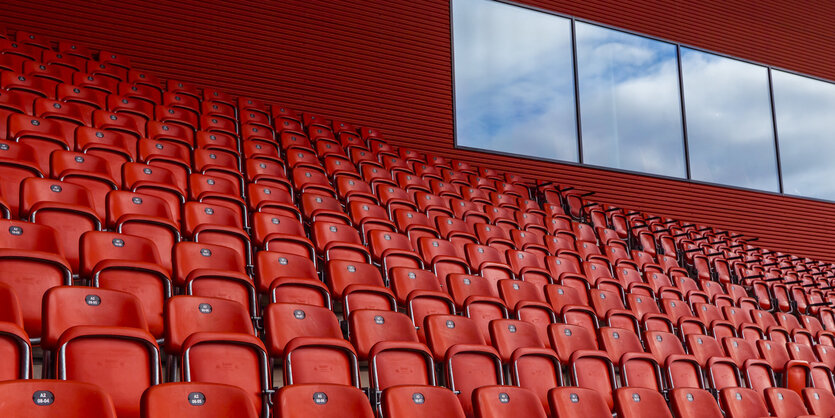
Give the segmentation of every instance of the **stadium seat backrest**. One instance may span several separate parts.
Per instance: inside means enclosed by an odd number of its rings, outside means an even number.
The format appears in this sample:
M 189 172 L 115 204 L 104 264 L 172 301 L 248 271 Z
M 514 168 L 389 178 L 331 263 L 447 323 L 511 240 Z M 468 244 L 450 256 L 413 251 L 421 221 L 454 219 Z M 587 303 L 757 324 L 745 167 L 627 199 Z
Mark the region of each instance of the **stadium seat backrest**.
M 325 384 L 296 384 L 281 388 L 274 397 L 274 401 L 276 412 L 281 418 L 305 418 L 310 417 L 333 418 L 349 416 L 360 418 L 374 418 L 374 413 L 366 397 L 359 389 L 348 386 Z
M 117 418 L 113 402 L 108 394 L 102 388 L 95 384 L 72 381 L 48 380 L 17 380 L 0 382 L 0 391 L 3 395 L 3 402 L 0 402 L 0 415 L 39 418 L 46 418 L 58 416 L 70 418 L 82 417 L 97 418 Z
M 217 418 L 234 416 L 244 418 L 257 418 L 259 415 L 245 391 L 237 387 L 229 385 L 212 383 L 177 382 L 179 383 L 168 383 L 154 386 L 146 390 L 141 399 L 141 413 L 143 418 Z

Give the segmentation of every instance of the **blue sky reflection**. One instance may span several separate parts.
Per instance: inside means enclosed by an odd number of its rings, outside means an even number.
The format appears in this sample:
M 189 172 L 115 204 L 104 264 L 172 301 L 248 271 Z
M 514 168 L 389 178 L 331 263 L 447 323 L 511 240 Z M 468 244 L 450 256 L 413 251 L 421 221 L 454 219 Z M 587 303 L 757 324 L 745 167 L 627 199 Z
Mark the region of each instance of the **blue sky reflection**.
M 696 180 L 775 192 L 779 190 L 767 69 L 761 66 L 686 48 L 681 48 L 682 70 L 691 172 L 691 177 Z
M 832 115 L 835 115 L 835 84 L 780 71 L 772 70 L 772 77 L 778 137 L 784 190 L 787 194 L 800 195 L 829 200 L 835 200 L 835 182 L 831 181 L 835 176 L 835 126 L 832 122 Z
M 676 50 L 675 45 L 585 23 L 575 22 L 577 45 L 578 77 L 584 163 L 675 177 L 686 177 Z
M 453 23 L 457 145 L 576 162 L 578 158 L 573 77 L 570 21 L 564 18 L 492 1 L 482 0 L 453 0 Z

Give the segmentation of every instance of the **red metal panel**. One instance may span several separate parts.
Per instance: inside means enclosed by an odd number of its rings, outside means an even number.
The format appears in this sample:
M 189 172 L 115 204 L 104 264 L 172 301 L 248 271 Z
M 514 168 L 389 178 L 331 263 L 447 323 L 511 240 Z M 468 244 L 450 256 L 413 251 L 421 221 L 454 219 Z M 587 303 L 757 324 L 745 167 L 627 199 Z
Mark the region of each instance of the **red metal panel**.
M 53 38 L 78 41 L 98 49 L 114 50 L 130 56 L 136 67 L 153 71 L 162 77 L 189 81 L 385 129 L 394 143 L 519 173 L 532 178 L 548 178 L 598 192 L 596 199 L 661 214 L 736 230 L 760 238 L 763 246 L 834 261 L 835 205 L 801 199 L 592 169 L 453 149 L 449 13 L 447 0 L 255 0 L 247 2 L 204 1 L 6 0 L 0 7 L 0 23 L 12 30 L 25 30 Z M 638 0 L 617 2 L 609 0 L 524 0 L 530 5 L 830 79 L 835 79 L 835 45 L 829 37 L 835 2 L 716 0 Z

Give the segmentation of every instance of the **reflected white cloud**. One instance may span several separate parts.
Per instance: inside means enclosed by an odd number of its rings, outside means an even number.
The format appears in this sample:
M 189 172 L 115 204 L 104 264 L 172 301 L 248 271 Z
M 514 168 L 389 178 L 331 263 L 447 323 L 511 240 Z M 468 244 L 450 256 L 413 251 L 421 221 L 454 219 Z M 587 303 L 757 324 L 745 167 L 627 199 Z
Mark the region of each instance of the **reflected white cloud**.
M 577 22 L 575 26 L 577 42 L 577 52 L 584 162 L 591 164 L 677 177 L 686 177 L 676 51 L 675 45 L 588 24 Z
M 779 190 L 776 162 L 767 68 L 699 51 L 681 48 L 681 57 L 691 174 L 692 179 L 775 192 Z
M 835 126 L 832 122 L 832 116 L 835 112 L 835 84 L 796 75 L 780 71 L 772 71 L 772 79 L 783 183 L 785 193 L 831 200 L 835 200 L 835 182 L 831 181 L 835 176 Z
M 679 67 L 675 45 L 588 24 L 576 22 L 578 80 L 584 163 L 647 173 L 684 178 L 687 174 L 683 139 L 681 97 L 685 104 L 691 179 L 767 191 L 779 191 L 779 184 L 767 68 L 687 48 L 680 48 L 683 93 L 679 85 Z M 453 18 L 456 138 L 457 145 L 566 161 L 578 161 L 576 111 L 570 19 L 490 0 L 452 0 Z M 835 128 L 826 118 L 835 111 L 835 85 L 774 71 L 774 93 L 785 193 L 835 200 L 835 183 L 826 181 L 835 174 Z
M 453 0 L 453 24 L 455 75 L 457 141 L 459 145 L 568 161 L 577 161 L 577 149 L 570 21 L 563 18 L 488 0 Z

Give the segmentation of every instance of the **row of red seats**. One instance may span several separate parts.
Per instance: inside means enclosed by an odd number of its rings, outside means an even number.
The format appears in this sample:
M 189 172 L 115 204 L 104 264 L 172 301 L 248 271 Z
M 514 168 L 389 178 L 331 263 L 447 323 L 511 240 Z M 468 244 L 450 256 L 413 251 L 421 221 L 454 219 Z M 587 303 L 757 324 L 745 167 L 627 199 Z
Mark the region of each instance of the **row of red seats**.
M 40 153 L 28 174 L 64 178 L 68 167 L 92 160 L 99 148 L 115 185 L 86 200 L 84 216 L 32 216 L 28 219 L 54 228 L 10 222 L 8 246 L 37 256 L 37 270 L 57 279 L 45 288 L 73 283 L 70 272 L 101 288 L 81 290 L 104 294 L 111 288 L 138 295 L 136 306 L 130 331 L 68 330 L 67 341 L 91 343 L 119 335 L 134 342 L 137 364 L 151 364 L 151 368 L 122 371 L 160 380 L 159 348 L 152 348 L 164 331 L 170 378 L 184 337 L 169 336 L 175 315 L 161 308 L 186 299 L 175 292 L 217 297 L 207 310 L 220 312 L 226 298 L 236 300 L 237 325 L 209 324 L 191 317 L 192 332 L 232 332 L 195 338 L 194 358 L 180 352 L 180 378 L 232 382 L 244 387 L 264 414 L 273 390 L 263 358 L 279 359 L 284 366 L 286 393 L 306 382 L 359 385 L 357 360 L 370 358 L 376 344 L 390 345 L 370 362 L 370 379 L 378 390 L 401 369 L 383 364 L 414 360 L 425 375 L 411 384 L 444 384 L 457 391 L 466 413 L 489 417 L 489 405 L 531 398 L 519 389 L 480 390 L 492 372 L 496 385 L 504 382 L 505 372 L 490 365 L 509 361 L 516 349 L 547 350 L 527 367 L 553 371 L 553 381 L 539 381 L 532 393 L 542 404 L 530 414 L 560 411 L 547 390 L 562 383 L 566 370 L 553 367 L 550 357 L 568 366 L 580 348 L 604 348 L 596 340 L 612 330 L 630 340 L 637 367 L 666 368 L 669 356 L 699 353 L 712 382 L 692 385 L 720 392 L 724 410 L 733 415 L 733 400 L 751 397 L 736 386 L 757 386 L 752 399 L 764 395 L 773 413 L 783 413 L 775 399 L 794 398 L 806 384 L 793 384 L 794 396 L 766 387 L 798 382 L 781 375 L 780 380 L 729 378 L 747 367 L 742 358 L 762 356 L 768 364 L 749 362 L 750 370 L 778 369 L 781 357 L 764 353 L 772 347 L 786 347 L 793 366 L 818 386 L 832 383 L 826 344 L 831 344 L 831 311 L 816 305 L 833 296 L 820 285 L 833 276 L 831 266 L 763 251 L 732 234 L 596 204 L 568 188 L 540 187 L 539 204 L 516 176 L 387 145 L 377 131 L 228 95 L 212 90 L 189 89 L 183 83 L 160 83 L 148 73 L 126 69 L 120 74 L 102 69 L 80 88 L 115 94 L 138 103 L 108 117 L 137 116 L 136 129 L 81 118 L 74 121 L 102 129 L 61 131 L 67 152 Z M 601 390 L 605 413 L 628 415 L 634 406 L 647 413 L 638 399 L 652 399 L 653 405 L 671 386 L 658 371 L 651 392 L 619 387 L 614 374 L 632 375 L 619 369 L 608 378 L 573 376 L 573 383 Z M 29 201 L 42 214 L 67 203 L 51 196 L 77 186 L 77 196 L 92 192 L 89 176 L 108 170 L 87 167 L 76 183 L 45 180 L 37 184 L 44 192 Z M 71 93 L 54 102 L 33 99 L 6 120 L 55 122 L 26 115 L 66 117 L 44 106 L 72 102 Z M 577 336 L 602 324 L 624 328 L 599 327 L 600 336 L 575 348 L 560 349 L 551 336 L 574 325 Z M 121 408 L 137 413 L 136 402 L 148 383 L 121 387 L 108 386 Z M 472 332 L 451 346 L 476 344 L 447 361 L 446 342 L 435 337 L 458 324 Z M 232 352 L 250 372 L 224 375 L 199 372 Z M 28 293 L 22 316 L 29 329 L 40 329 L 40 298 Z M 28 84 L 4 72 L 3 86 L 20 99 Z M 713 339 L 720 351 L 702 351 L 684 344 L 690 338 Z M 607 353 L 583 359 L 607 370 L 620 360 Z M 17 70 L 45 80 L 56 75 L 24 62 Z M 370 332 L 360 324 L 400 324 L 396 333 Z M 331 308 L 337 300 L 349 327 L 347 341 Z M 653 350 L 656 337 L 679 344 L 672 352 Z M 308 328 L 285 327 L 308 317 L 329 319 Z M 109 140 L 112 129 L 133 133 L 138 140 Z M 52 81 L 85 83 L 82 73 L 67 73 Z M 12 238 L 37 235 L 45 245 L 12 243 Z M 308 397 L 315 405 L 328 404 L 324 390 Z M 99 227 L 67 226 L 85 219 L 98 218 Z M 99 378 L 88 371 L 70 367 L 79 380 Z M 136 199 L 165 210 L 135 211 Z M 445 366 L 446 374 L 434 382 L 434 359 Z M 25 266 L 14 288 L 24 287 L 32 266 Z M 114 110 L 109 99 L 85 104 Z M 263 308 L 265 345 L 257 338 Z M 268 294 L 272 303 L 261 308 L 257 294 Z M 121 234 L 81 231 L 116 228 Z M 199 304 L 191 310 L 199 318 L 207 309 Z M 77 326 L 94 325 L 99 319 L 81 319 Z M 291 404 L 280 416 L 305 409 Z M 520 341 L 501 329 L 529 336 Z M 15 268 L 26 264 L 17 252 Z M 83 355 L 66 364 L 84 364 Z M 323 374 L 326 365 L 342 371 Z M 485 379 L 471 379 L 470 372 L 479 372 Z M 170 197 L 161 202 L 147 192 Z M 753 287 L 755 302 L 743 286 Z M 444 410 L 456 414 L 456 402 Z M 145 241 L 128 233 L 153 237 Z M 1 56 L 16 54 L 5 47 Z M 381 394 L 371 393 L 375 405 Z
M 13 380 L 0 383 L 0 390 L 3 394 L 3 400 L 0 404 L 0 414 L 7 416 L 24 416 L 41 418 L 61 416 L 66 417 L 117 418 L 117 411 L 109 394 L 102 389 L 99 385 L 74 381 L 48 380 Z M 255 418 L 259 416 L 241 389 L 229 385 L 206 383 L 169 383 L 150 387 L 143 395 L 141 405 L 141 417 L 146 418 L 230 417 Z M 300 416 L 290 414 L 286 416 Z
M 76 382 L 36 380 L 1 382 L 0 387 L 10 400 L 0 405 L 0 412 L 9 415 L 22 415 L 34 417 L 64 416 L 68 417 L 115 418 L 117 414 L 108 395 L 95 385 Z M 145 418 L 190 417 L 210 418 L 231 416 L 253 418 L 258 416 L 240 389 L 228 385 L 200 383 L 170 383 L 149 388 L 143 396 L 141 417 Z M 348 416 L 370 418 L 375 416 L 361 392 L 351 387 L 321 384 L 317 385 L 294 385 L 281 389 L 276 396 L 280 416 L 289 418 L 304 417 L 313 415 L 324 418 Z M 807 389 L 802 400 L 793 392 L 777 389 L 767 390 L 765 401 L 748 389 L 731 389 L 721 392 L 722 403 L 731 416 L 801 416 L 811 412 L 817 416 L 829 416 L 835 409 L 835 399 L 828 393 Z M 428 412 L 442 418 L 462 418 L 464 414 L 453 393 L 443 388 L 419 386 L 399 386 L 386 392 L 383 398 L 380 417 L 423 417 Z M 533 417 L 545 417 L 536 407 L 530 394 L 521 388 L 505 386 L 484 386 L 474 393 L 474 402 L 479 418 L 521 415 Z M 611 416 L 595 392 L 583 388 L 568 387 L 552 389 L 552 415 L 568 418 Z M 623 388 L 617 391 L 618 417 L 672 417 L 663 397 L 649 389 Z M 679 418 L 698 417 L 722 418 L 722 413 L 707 392 L 691 389 L 678 389 L 671 392 L 671 409 Z
M 474 323 L 464 318 L 447 315 L 433 315 L 426 318 L 427 339 L 432 351 L 421 348 L 409 317 L 389 311 L 356 310 L 351 316 L 349 330 L 352 346 L 345 343 L 335 315 L 326 308 L 278 303 L 270 306 L 267 315 L 268 342 L 267 351 L 271 357 L 284 359 L 285 384 L 330 382 L 358 386 L 356 358 L 369 359 L 373 393 L 404 383 L 435 384 L 433 358 L 445 364 L 447 384 L 460 393 L 462 404 L 468 407 L 469 394 L 491 378 L 499 385 L 506 379 L 499 362 L 510 364 L 513 383 L 539 393 L 546 409 L 549 389 L 561 385 L 563 377 L 560 362 L 570 366 L 573 384 L 597 389 L 611 409 L 617 386 L 611 364 L 613 360 L 619 365 L 624 387 L 648 387 L 661 392 L 679 387 L 697 387 L 720 390 L 742 386 L 742 380 L 732 362 L 744 363 L 747 386 L 763 392 L 777 384 L 767 365 L 752 360 L 752 355 L 741 348 L 747 341 L 728 337 L 721 341 L 734 362 L 722 360 L 722 352 L 710 354 L 707 343 L 713 338 L 702 335 L 688 335 L 688 346 L 705 364 L 711 385 L 706 386 L 699 370 L 687 370 L 697 361 L 688 359 L 676 337 L 669 333 L 649 332 L 645 341 L 652 356 L 644 356 L 637 336 L 624 329 L 601 328 L 601 348 L 605 348 L 607 355 L 594 354 L 598 346 L 585 327 L 571 325 L 550 326 L 549 337 L 556 353 L 544 349 L 533 325 L 523 321 L 495 320 L 490 323 L 490 333 L 497 351 L 484 346 L 485 341 Z M 254 330 L 243 305 L 219 299 L 177 296 L 167 302 L 166 350 L 170 356 L 182 355 L 182 374 L 187 380 L 233 382 L 254 391 L 256 400 L 269 391 L 269 376 L 266 371 L 264 348 L 257 340 L 244 338 Z M 120 292 L 79 287 L 58 287 L 47 292 L 44 310 L 45 337 L 41 344 L 49 353 L 62 346 L 56 365 L 58 376 L 67 378 L 68 369 L 74 379 L 87 380 L 95 373 L 97 383 L 104 378 L 103 371 L 81 366 L 90 358 L 72 349 L 72 344 L 80 339 L 94 337 L 105 347 L 114 344 L 113 337 L 131 340 L 151 353 L 151 364 L 160 360 L 153 356 L 155 344 L 149 335 L 142 340 L 140 330 L 145 327 L 138 301 L 131 295 Z M 784 384 L 802 393 L 808 376 L 792 383 L 791 369 L 804 370 L 817 359 L 795 359 L 794 351 L 799 351 L 800 345 L 788 343 L 788 351 L 796 362 L 786 362 Z M 219 358 L 237 353 L 238 373 L 220 377 L 211 365 Z M 147 385 L 159 380 L 159 370 L 142 372 L 141 360 L 130 371 L 135 376 L 148 375 L 151 383 L 135 380 L 134 401 Z M 120 408 L 131 410 L 130 388 L 122 384 L 114 395 Z M 422 358 L 408 370 L 421 371 L 410 376 L 403 373 L 403 365 L 422 351 Z M 664 364 L 670 380 L 667 384 L 657 364 Z M 133 332 L 112 326 L 113 322 L 136 328 Z M 612 386 L 601 385 L 600 376 L 607 376 Z M 451 350 L 462 359 L 458 362 L 450 361 Z M 646 363 L 658 370 L 646 376 Z M 551 370 L 552 379 L 543 379 L 543 370 Z M 95 350 L 91 342 L 81 347 Z M 118 369 L 111 379 L 120 380 Z M 771 349 L 767 342 L 757 347 Z M 94 357 L 100 361 L 104 351 Z M 484 368 L 493 361 L 495 367 Z M 249 367 L 251 374 L 242 373 Z M 831 374 L 823 382 L 831 381 Z

